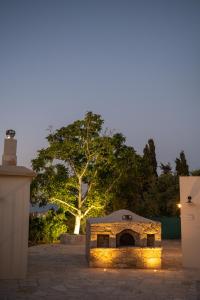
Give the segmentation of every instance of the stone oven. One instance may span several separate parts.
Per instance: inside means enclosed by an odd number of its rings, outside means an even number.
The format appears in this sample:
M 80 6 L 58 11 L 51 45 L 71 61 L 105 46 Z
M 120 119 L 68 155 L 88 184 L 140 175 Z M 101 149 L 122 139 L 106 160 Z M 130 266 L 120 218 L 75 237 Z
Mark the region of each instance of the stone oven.
M 87 220 L 86 233 L 86 256 L 90 267 L 115 268 L 161 268 L 161 223 L 144 218 L 128 210 L 119 210 L 107 216 L 99 218 L 91 218 Z

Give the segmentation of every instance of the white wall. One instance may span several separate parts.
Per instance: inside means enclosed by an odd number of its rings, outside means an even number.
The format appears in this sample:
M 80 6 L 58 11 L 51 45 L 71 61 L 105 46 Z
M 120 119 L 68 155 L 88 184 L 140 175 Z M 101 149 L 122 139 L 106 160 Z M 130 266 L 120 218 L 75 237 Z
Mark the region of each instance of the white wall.
M 30 190 L 30 183 L 31 179 L 30 177 L 16 176 L 0 176 L 0 278 L 24 278 L 26 274 L 27 266 L 28 237 L 29 208 Z
M 191 176 L 189 177 L 180 177 L 180 202 L 182 206 L 181 209 L 181 221 L 182 243 L 183 266 L 191 268 L 200 268 L 200 177 Z M 191 204 L 187 203 L 188 199 L 188 195 L 192 197 Z

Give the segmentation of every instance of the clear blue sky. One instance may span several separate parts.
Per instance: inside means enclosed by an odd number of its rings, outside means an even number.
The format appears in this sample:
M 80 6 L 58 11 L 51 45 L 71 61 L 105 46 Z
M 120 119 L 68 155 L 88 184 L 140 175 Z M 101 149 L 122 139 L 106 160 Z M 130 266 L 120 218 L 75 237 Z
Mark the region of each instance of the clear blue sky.
M 84 116 L 85 112 L 89 110 L 102 115 L 106 127 L 123 133 L 127 138 L 127 144 L 132 145 L 140 154 L 149 138 L 153 138 L 156 144 L 158 162 L 173 162 L 180 152 L 184 150 L 191 169 L 200 168 L 200 10 L 200 0 L 156 0 L 123 0 L 119 1 L 115 0 L 71 0 L 26 0 L 22 1 L 0 0 L 0 151 L 2 155 L 5 130 L 11 128 L 16 129 L 18 144 L 18 161 L 20 165 L 30 166 L 30 160 L 35 157 L 36 151 L 46 145 L 45 138 L 49 125 L 56 129 Z

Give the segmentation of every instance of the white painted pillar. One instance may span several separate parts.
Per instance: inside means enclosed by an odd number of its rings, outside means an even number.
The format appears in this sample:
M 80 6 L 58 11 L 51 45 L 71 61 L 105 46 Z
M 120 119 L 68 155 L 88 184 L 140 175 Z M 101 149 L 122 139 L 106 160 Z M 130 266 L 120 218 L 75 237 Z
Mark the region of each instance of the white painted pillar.
M 186 177 L 180 177 L 180 192 L 181 214 L 181 231 L 183 263 L 183 266 L 189 268 L 195 268 L 200 269 L 200 176 L 188 176 Z
M 9 279 L 13 278 L 17 279 L 26 277 L 27 266 L 28 238 L 29 216 L 30 190 L 30 185 L 34 172 L 24 167 L 16 166 L 16 152 L 12 150 L 16 148 L 16 140 L 10 138 L 11 144 L 6 138 L 4 146 L 4 150 L 2 166 L 0 166 L 0 279 Z

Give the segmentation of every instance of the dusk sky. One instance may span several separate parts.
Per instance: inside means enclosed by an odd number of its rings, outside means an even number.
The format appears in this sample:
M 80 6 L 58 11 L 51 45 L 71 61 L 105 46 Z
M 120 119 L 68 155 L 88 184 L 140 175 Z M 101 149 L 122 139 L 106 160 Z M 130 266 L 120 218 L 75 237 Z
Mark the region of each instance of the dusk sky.
M 126 136 L 128 145 L 132 145 L 140 155 L 149 138 L 154 138 L 158 162 L 173 164 L 180 151 L 184 150 L 191 170 L 200 168 L 200 0 L 186 0 L 157 0 L 120 0 L 79 0 L 31 0 L 20 1 L 0 0 L 0 154 L 3 155 L 3 144 L 6 129 L 15 129 L 18 142 L 18 164 L 30 167 L 30 162 L 36 155 L 36 151 L 47 145 L 45 139 L 48 133 L 47 128 L 51 125 L 55 129 L 65 126 L 78 119 L 83 118 L 87 110 L 101 115 L 105 122 L 105 127 L 121 132 Z

